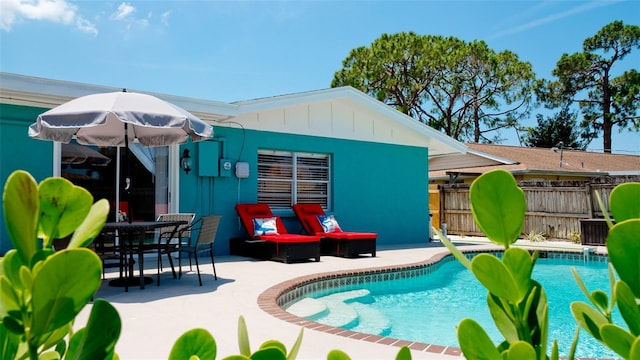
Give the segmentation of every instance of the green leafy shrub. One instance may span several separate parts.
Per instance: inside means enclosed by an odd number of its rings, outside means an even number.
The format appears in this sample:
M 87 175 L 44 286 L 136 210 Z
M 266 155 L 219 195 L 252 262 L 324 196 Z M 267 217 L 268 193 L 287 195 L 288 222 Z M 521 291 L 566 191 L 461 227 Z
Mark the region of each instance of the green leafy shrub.
M 544 233 L 542 232 L 537 232 L 532 230 L 526 235 L 526 239 L 533 242 L 542 242 L 546 241 L 546 238 Z
M 3 192 L 3 202 L 6 228 L 13 246 L 0 261 L 0 359 L 119 359 L 114 349 L 121 332 L 121 321 L 117 310 L 106 300 L 98 299 L 94 301 L 86 327 L 73 331 L 74 319 L 95 295 L 101 284 L 102 264 L 98 256 L 86 247 L 98 236 L 106 220 L 109 209 L 108 201 L 102 199 L 94 203 L 90 193 L 62 178 L 47 178 L 38 185 L 31 175 L 23 171 L 16 171 L 9 176 Z M 240 354 L 227 356 L 225 360 L 245 359 L 294 360 L 300 348 L 303 334 L 303 329 L 289 352 L 282 342 L 274 340 L 265 341 L 256 351 L 251 352 L 245 320 L 241 315 L 238 326 L 238 340 Z M 192 329 L 180 336 L 174 344 L 168 358 L 172 360 L 185 359 L 216 359 L 217 348 L 214 337 L 205 329 Z M 70 237 L 68 246 L 64 249 L 52 250 L 53 240 Z M 333 350 L 327 357 L 333 360 L 348 360 L 349 356 L 339 350 Z M 408 348 L 402 347 L 396 359 L 411 360 Z
M 4 188 L 3 199 L 5 222 L 13 247 L 0 262 L 0 281 L 2 305 L 0 309 L 0 340 L 4 359 L 73 358 L 85 358 L 108 359 L 113 358 L 115 345 L 120 333 L 120 319 L 115 309 L 106 301 L 96 300 L 89 317 L 87 326 L 74 333 L 72 327 L 75 317 L 93 297 L 100 286 L 102 266 L 100 259 L 94 252 L 86 248 L 100 232 L 106 219 L 109 208 L 108 202 L 103 199 L 93 204 L 93 198 L 89 192 L 62 178 L 49 178 L 37 184 L 31 175 L 23 171 L 17 171 L 10 175 Z M 51 245 L 53 240 L 71 236 L 67 249 L 54 252 Z
M 571 242 L 574 243 L 579 244 L 581 241 L 581 233 L 578 231 L 571 231 L 569 237 Z
M 526 206 L 524 195 L 511 174 L 502 169 L 482 174 L 472 185 L 470 191 L 471 208 L 477 225 L 492 242 L 504 246 L 505 250 L 502 260 L 490 254 L 476 255 L 471 262 L 440 232 L 435 229 L 442 241 L 462 264 L 467 267 L 488 291 L 487 302 L 492 317 L 504 340 L 496 346 L 478 323 L 471 319 L 465 319 L 460 322 L 457 332 L 460 347 L 466 357 L 472 359 L 559 359 L 557 342 L 553 341 L 550 357 L 546 354 L 548 347 L 548 304 L 543 287 L 531 277 L 538 253 L 531 254 L 523 249 L 510 247 L 518 238 L 523 225 Z M 611 302 L 604 291 L 598 290 L 589 293 L 581 280 L 574 271 L 578 283 L 592 303 L 593 307 L 581 302 L 572 303 L 571 310 L 577 321 L 575 337 L 569 353 L 569 360 L 574 357 L 580 328 L 586 331 L 625 359 L 640 359 L 640 232 L 640 183 L 627 183 L 616 187 L 610 196 L 610 206 L 617 225 L 610 225 L 607 246 L 610 260 L 611 294 Z M 611 314 L 615 304 L 619 308 L 627 328 L 613 324 Z M 621 280 L 615 281 L 614 268 Z

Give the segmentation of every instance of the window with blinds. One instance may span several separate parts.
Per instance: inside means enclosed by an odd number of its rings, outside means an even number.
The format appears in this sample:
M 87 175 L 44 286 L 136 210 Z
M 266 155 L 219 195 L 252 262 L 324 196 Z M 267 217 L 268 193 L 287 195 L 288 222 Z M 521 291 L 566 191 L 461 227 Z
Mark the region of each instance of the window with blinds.
M 330 173 L 330 158 L 328 154 L 317 154 L 259 150 L 258 155 L 258 202 L 268 204 L 273 209 L 290 209 L 291 205 L 297 203 L 319 203 L 323 208 L 327 209 L 329 205 Z

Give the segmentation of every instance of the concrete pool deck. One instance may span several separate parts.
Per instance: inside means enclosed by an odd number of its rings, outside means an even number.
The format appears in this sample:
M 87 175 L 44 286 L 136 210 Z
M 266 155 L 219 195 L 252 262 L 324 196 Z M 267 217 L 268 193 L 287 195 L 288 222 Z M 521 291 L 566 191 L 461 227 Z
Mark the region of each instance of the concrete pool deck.
M 253 352 L 266 340 L 279 340 L 289 349 L 295 341 L 302 327 L 280 319 L 262 309 L 257 301 L 266 290 L 296 277 L 328 272 L 391 266 L 421 262 L 449 251 L 436 241 L 418 245 L 386 247 L 379 246 L 377 256 L 373 258 L 366 256 L 354 259 L 323 256 L 320 262 L 286 264 L 270 261 L 263 261 L 237 256 L 216 256 L 218 280 L 214 280 L 211 264 L 206 262 L 200 266 L 203 278 L 203 286 L 199 287 L 196 271 L 184 273 L 182 279 L 173 279 L 167 264 L 161 276 L 160 287 L 155 282 L 156 276 L 155 261 L 144 261 L 149 267 L 144 273 L 153 277 L 154 283 L 141 290 L 138 286 L 131 287 L 127 293 L 121 288 L 108 286 L 108 280 L 117 277 L 117 272 L 109 272 L 95 298 L 107 299 L 119 312 L 122 322 L 122 333 L 115 349 L 122 360 L 167 359 L 174 342 L 186 331 L 195 328 L 206 328 L 215 338 L 218 350 L 217 359 L 238 353 L 237 328 L 239 316 L 243 316 L 247 326 Z M 325 359 L 332 349 L 341 349 L 353 359 L 394 359 L 400 348 L 391 344 L 386 337 L 374 342 L 358 336 L 346 337 L 305 327 L 298 359 Z M 449 356 L 446 350 L 435 347 L 431 350 L 412 350 L 412 359 L 461 359 L 460 355 L 453 350 Z M 497 248 L 481 238 L 450 236 L 462 248 Z M 538 244 L 519 240 L 518 245 L 543 248 L 580 249 L 585 247 L 568 243 L 543 242 Z M 85 326 L 91 306 L 87 306 L 76 319 L 76 327 Z

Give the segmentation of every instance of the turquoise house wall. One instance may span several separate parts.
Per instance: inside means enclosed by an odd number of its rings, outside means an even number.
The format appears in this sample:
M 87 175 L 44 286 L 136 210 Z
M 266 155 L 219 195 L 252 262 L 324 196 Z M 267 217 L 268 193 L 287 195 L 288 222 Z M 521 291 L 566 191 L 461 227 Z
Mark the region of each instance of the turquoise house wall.
M 181 171 L 180 188 L 180 210 L 186 212 L 196 212 L 198 216 L 210 214 L 223 215 L 216 242 L 216 253 L 229 254 L 229 238 L 245 235 L 234 209 L 235 203 L 255 203 L 257 199 L 257 152 L 261 149 L 304 152 L 332 153 L 332 210 L 344 230 L 375 232 L 379 234 L 378 245 L 423 243 L 428 241 L 428 154 L 425 148 L 326 138 L 215 127 L 215 133 L 220 145 L 220 156 L 230 159 L 234 163 L 241 160 L 250 164 L 250 177 L 241 180 L 234 176 L 224 177 L 197 177 L 198 168 L 188 175 Z M 289 233 L 302 233 L 301 226 L 291 210 L 280 210 L 277 215 L 282 216 Z M 197 144 L 188 144 L 191 153 L 199 157 L 208 155 L 197 153 Z M 200 161 L 196 157 L 192 163 Z
M 216 254 L 229 254 L 229 238 L 244 235 L 234 209 L 235 203 L 253 203 L 257 201 L 257 153 L 259 149 L 327 153 L 332 154 L 332 177 L 331 210 L 345 230 L 375 232 L 379 234 L 379 245 L 421 243 L 428 241 L 428 153 L 426 148 L 266 132 L 224 127 L 215 127 L 214 154 L 199 153 L 199 143 L 189 143 L 181 146 L 180 154 L 184 148 L 190 149 L 194 170 L 187 174 L 180 170 L 180 201 L 179 208 L 181 212 L 194 212 L 199 216 L 210 214 L 219 214 L 223 216 L 216 243 Z M 38 115 L 48 109 L 0 104 L 0 174 L 2 185 L 14 170 L 21 169 L 29 171 L 38 182 L 52 175 L 52 142 L 28 138 L 28 126 L 34 122 Z M 226 177 L 214 176 L 198 176 L 198 161 L 212 161 L 217 163 L 220 158 L 228 158 L 234 164 L 240 160 L 250 164 L 250 176 L 245 179 L 238 179 L 232 174 Z M 293 233 L 302 233 L 301 227 L 291 210 L 277 212 L 282 216 L 289 231 Z M 0 250 L 3 255 L 11 247 L 4 225 L 4 215 L 0 206 Z
M 10 174 L 17 170 L 27 170 L 39 182 L 52 174 L 53 168 L 52 158 L 53 154 L 53 143 L 48 141 L 35 140 L 28 137 L 28 128 L 36 119 L 38 115 L 48 109 L 12 105 L 0 104 L 0 180 L 3 189 Z M 8 250 L 12 248 L 4 223 L 4 206 L 0 206 L 0 254 L 4 254 Z

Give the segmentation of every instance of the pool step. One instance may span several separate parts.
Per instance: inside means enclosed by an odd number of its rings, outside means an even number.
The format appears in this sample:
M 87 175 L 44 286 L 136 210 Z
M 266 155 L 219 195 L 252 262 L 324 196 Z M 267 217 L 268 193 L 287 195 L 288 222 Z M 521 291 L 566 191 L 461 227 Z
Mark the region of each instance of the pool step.
M 287 311 L 295 315 L 331 326 L 365 332 L 370 334 L 383 335 L 390 331 L 391 325 L 388 319 L 380 312 L 367 305 L 373 301 L 369 291 L 364 289 L 341 292 L 329 295 L 315 299 L 311 298 L 304 298 L 288 307 Z
M 359 324 L 350 329 L 354 331 L 383 336 L 389 334 L 391 330 L 391 323 L 384 314 L 368 305 L 356 302 L 356 303 L 349 304 L 357 311 L 359 318 Z
M 303 298 L 290 306 L 286 309 L 288 312 L 297 316 L 312 320 L 320 317 L 325 315 L 329 311 L 325 302 L 317 299 L 311 298 Z
M 366 289 L 360 289 L 356 290 L 347 291 L 336 293 L 319 298 L 317 299 L 322 300 L 335 301 L 350 302 L 357 301 L 364 302 L 365 299 L 370 297 L 370 291 Z

